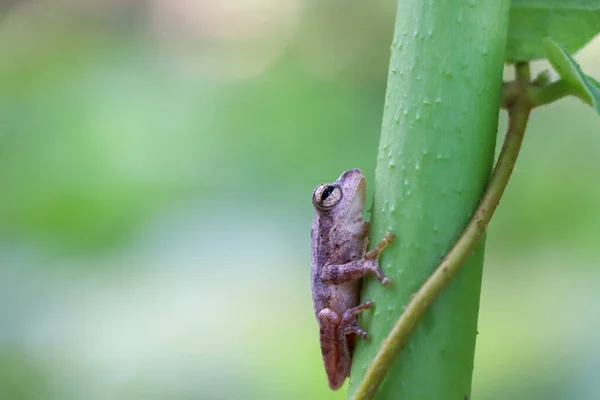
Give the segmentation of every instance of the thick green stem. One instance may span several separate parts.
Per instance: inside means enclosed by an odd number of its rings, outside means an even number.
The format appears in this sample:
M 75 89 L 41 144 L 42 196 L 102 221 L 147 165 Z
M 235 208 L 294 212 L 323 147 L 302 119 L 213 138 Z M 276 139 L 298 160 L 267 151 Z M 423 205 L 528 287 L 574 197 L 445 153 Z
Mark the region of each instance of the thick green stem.
M 354 400 L 361 400 L 371 398 L 384 377 L 389 367 L 410 336 L 416 325 L 427 309 L 449 283 L 471 253 L 482 236 L 496 209 L 507 185 L 519 153 L 530 111 L 530 107 L 527 103 L 527 99 L 522 96 L 509 111 L 509 125 L 505 141 L 487 190 L 478 208 L 464 232 L 453 248 L 444 258 L 436 270 L 414 296 L 388 336 L 383 342 L 376 356 L 364 377 L 354 396 Z
M 375 183 L 376 197 L 373 207 L 371 241 L 376 243 L 387 230 L 396 233 L 399 239 L 381 256 L 381 267 L 392 280 L 391 287 L 384 288 L 368 280 L 361 297 L 376 302 L 374 312 L 361 315 L 361 324 L 371 335 L 370 342 L 358 341 L 354 355 L 349 397 L 354 397 L 383 340 L 389 334 L 407 305 L 460 235 L 478 204 L 490 176 L 496 132 L 509 1 L 505 0 L 459 2 L 410 0 L 400 2 L 397 15 Z M 432 306 L 428 308 L 404 349 L 392 364 L 377 395 L 381 399 L 462 399 L 470 393 L 483 258 L 483 241 L 480 241 L 464 267 Z

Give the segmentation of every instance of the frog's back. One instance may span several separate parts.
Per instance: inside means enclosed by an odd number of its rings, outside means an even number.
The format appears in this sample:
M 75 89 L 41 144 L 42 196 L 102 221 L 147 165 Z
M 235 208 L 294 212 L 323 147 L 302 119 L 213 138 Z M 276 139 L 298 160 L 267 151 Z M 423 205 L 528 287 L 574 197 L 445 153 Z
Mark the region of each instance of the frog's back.
M 321 278 L 323 267 L 327 264 L 341 265 L 360 258 L 362 254 L 364 238 L 358 238 L 342 228 L 334 226 L 319 218 L 314 219 L 311 234 L 311 275 L 313 306 L 316 315 L 325 308 L 329 308 L 341 315 L 346 310 L 358 304 L 358 294 L 360 282 L 356 280 L 337 285 L 324 283 Z

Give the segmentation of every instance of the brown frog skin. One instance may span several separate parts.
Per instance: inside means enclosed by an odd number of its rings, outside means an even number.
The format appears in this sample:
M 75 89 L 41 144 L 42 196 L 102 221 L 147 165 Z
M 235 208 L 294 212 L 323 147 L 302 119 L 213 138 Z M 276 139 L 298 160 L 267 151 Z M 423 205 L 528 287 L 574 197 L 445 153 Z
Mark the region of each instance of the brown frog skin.
M 361 311 L 371 308 L 373 302 L 369 301 L 359 305 L 360 278 L 371 273 L 386 287 L 391 281 L 380 270 L 377 259 L 384 247 L 394 239 L 394 235 L 388 232 L 375 249 L 367 253 L 369 223 L 363 220 L 363 211 L 365 203 L 365 178 L 359 169 L 344 171 L 335 183 L 318 185 L 313 194 L 313 203 L 315 211 L 311 234 L 311 279 L 313 304 L 320 330 L 320 343 L 323 360 L 330 388 L 336 390 L 341 387 L 350 371 L 355 334 L 367 340 L 368 334 L 358 326 L 357 316 Z

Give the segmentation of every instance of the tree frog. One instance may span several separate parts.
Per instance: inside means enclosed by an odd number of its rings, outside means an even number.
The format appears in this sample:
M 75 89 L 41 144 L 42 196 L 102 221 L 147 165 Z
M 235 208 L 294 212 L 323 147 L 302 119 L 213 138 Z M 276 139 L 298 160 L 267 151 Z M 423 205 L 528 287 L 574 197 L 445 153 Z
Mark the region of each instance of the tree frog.
M 322 356 L 330 388 L 336 390 L 340 388 L 350 373 L 353 346 L 356 334 L 366 340 L 369 334 L 360 328 L 357 322 L 357 316 L 361 311 L 371 308 L 373 304 L 371 300 L 359 305 L 360 278 L 371 273 L 386 287 L 391 282 L 381 271 L 378 264 L 378 254 L 396 237 L 391 233 L 387 233 L 374 250 L 367 252 L 369 223 L 363 220 L 366 191 L 365 178 L 359 169 L 344 171 L 334 183 L 328 183 L 317 186 L 313 192 L 312 199 L 315 211 L 311 233 L 311 280 L 314 311 L 320 328 L 320 344 Z

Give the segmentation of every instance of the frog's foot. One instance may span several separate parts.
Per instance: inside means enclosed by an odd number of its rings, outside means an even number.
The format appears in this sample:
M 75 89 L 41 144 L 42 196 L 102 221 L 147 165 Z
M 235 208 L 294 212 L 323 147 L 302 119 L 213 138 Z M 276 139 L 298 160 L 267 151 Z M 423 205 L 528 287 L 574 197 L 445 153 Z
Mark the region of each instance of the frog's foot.
M 378 279 L 383 286 L 387 286 L 391 283 L 391 279 L 385 276 L 381 270 L 379 266 L 378 262 L 376 258 L 368 258 L 367 255 L 363 258 L 364 260 L 364 265 L 366 269 Z
M 392 281 L 385 276 L 379 268 L 378 257 L 382 250 L 395 238 L 394 234 L 388 232 L 378 244 L 375 249 L 365 253 L 361 258 L 342 264 L 325 264 L 322 269 L 321 276 L 321 280 L 326 284 L 331 284 L 338 285 L 347 282 L 359 279 L 369 274 L 373 274 L 380 281 L 383 286 L 389 285 Z
M 363 311 L 371 308 L 373 304 L 371 301 L 366 301 L 366 302 L 356 307 L 350 309 L 345 312 L 342 317 L 339 330 L 343 335 L 353 333 L 361 337 L 366 340 L 369 338 L 368 333 L 359 327 L 356 316 Z
M 364 255 L 364 259 L 367 263 L 368 267 L 380 282 L 384 286 L 388 286 L 392 281 L 384 275 L 379 267 L 378 261 L 378 257 L 385 247 L 395 239 L 395 235 L 391 232 L 387 232 L 382 240 L 378 244 L 376 248 L 368 252 Z
M 375 249 L 374 249 L 370 251 L 365 254 L 365 258 L 377 259 L 377 258 L 383 249 L 390 243 L 395 239 L 396 235 L 390 232 L 387 232 L 382 239 L 378 244 Z

